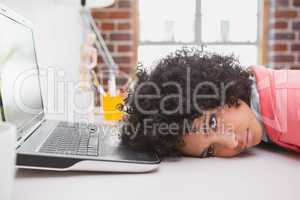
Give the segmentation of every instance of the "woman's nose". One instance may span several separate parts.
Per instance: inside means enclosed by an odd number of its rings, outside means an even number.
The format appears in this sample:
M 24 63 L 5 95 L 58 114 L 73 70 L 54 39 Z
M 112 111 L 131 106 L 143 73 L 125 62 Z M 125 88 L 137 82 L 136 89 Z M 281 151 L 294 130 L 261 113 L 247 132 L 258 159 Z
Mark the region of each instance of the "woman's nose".
M 235 132 L 231 131 L 226 131 L 228 132 L 224 132 L 224 133 L 219 135 L 218 138 L 219 136 L 220 143 L 228 148 L 233 149 L 237 148 L 239 144 L 239 141 L 237 135 L 236 136 Z

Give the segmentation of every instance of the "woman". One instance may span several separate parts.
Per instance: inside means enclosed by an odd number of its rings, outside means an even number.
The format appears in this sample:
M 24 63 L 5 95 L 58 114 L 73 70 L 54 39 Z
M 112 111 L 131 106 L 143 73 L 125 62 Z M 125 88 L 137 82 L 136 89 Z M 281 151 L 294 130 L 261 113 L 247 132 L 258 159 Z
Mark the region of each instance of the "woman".
M 243 69 L 237 60 L 231 56 L 223 56 L 185 48 L 172 54 L 161 60 L 150 74 L 138 69 L 138 79 L 132 91 L 130 91 L 124 107 L 127 115 L 124 121 L 122 140 L 124 144 L 135 149 L 144 150 L 154 150 L 162 157 L 184 155 L 200 157 L 218 156 L 223 157 L 232 157 L 258 144 L 262 141 L 275 143 L 279 145 L 300 152 L 300 83 L 297 79 L 300 75 L 300 71 L 282 70 L 278 71 L 267 69 L 263 67 L 252 67 L 248 70 Z

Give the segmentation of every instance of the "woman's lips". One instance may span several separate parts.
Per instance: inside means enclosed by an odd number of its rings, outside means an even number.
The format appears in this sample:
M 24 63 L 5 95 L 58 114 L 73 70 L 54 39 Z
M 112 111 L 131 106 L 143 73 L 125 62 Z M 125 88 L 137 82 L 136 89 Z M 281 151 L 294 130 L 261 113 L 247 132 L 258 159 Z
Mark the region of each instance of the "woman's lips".
M 241 141 L 241 148 L 242 146 L 241 150 L 243 151 L 248 148 L 252 146 L 252 141 L 253 139 L 252 134 L 249 129 L 248 127 L 243 135 L 242 135 L 243 137 Z
M 250 131 L 248 127 L 246 134 L 247 132 L 246 137 L 247 135 L 246 139 L 246 143 L 247 145 L 245 146 L 250 147 L 251 147 L 253 143 L 253 135 L 251 131 Z

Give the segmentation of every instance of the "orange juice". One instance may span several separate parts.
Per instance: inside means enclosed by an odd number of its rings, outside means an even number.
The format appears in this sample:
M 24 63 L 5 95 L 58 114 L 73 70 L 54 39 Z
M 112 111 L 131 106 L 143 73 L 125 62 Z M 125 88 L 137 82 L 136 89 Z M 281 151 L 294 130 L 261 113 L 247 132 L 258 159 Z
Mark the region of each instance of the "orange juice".
M 124 102 L 124 98 L 121 96 L 115 96 L 105 95 L 107 96 L 103 96 L 103 102 L 102 100 L 104 115 L 104 119 L 107 120 L 112 120 L 116 121 L 118 120 L 122 120 L 124 114 L 123 112 L 119 110 L 121 104 L 122 105 Z

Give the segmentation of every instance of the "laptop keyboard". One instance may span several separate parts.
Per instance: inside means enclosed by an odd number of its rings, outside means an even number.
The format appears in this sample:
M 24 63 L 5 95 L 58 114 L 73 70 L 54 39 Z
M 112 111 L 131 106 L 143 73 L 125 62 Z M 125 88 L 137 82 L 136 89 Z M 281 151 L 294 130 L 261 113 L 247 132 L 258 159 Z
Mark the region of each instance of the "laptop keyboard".
M 90 124 L 84 124 L 64 122 L 60 122 L 58 125 L 43 144 L 40 149 L 39 152 L 43 153 L 60 154 L 72 155 L 89 156 L 98 156 L 99 144 L 99 129 L 97 126 Z

